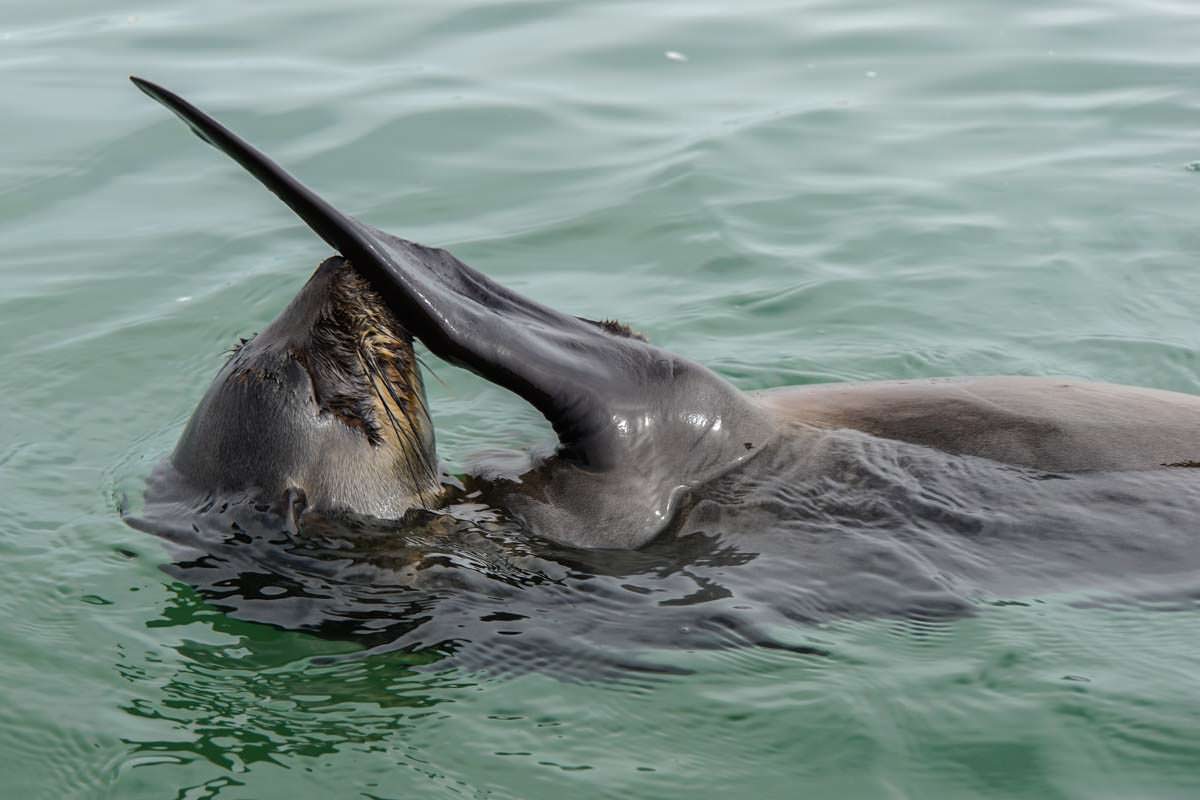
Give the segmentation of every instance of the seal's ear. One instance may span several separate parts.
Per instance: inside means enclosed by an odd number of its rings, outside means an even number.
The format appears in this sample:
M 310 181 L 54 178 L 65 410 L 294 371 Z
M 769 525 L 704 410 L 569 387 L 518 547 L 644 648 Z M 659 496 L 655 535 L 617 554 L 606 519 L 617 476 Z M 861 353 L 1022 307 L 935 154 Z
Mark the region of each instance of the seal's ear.
M 647 383 L 672 376 L 676 358 L 633 337 L 617 335 L 603 325 L 557 312 L 506 289 L 444 251 L 398 238 L 342 214 L 224 126 L 175 94 L 141 78 L 131 77 L 134 85 L 182 118 L 199 137 L 233 158 L 298 214 L 319 236 L 340 253 L 379 291 L 404 325 L 434 353 L 522 396 L 552 423 L 566 454 L 586 466 L 603 469 L 613 463 L 620 445 L 613 435 L 613 407 L 644 392 Z

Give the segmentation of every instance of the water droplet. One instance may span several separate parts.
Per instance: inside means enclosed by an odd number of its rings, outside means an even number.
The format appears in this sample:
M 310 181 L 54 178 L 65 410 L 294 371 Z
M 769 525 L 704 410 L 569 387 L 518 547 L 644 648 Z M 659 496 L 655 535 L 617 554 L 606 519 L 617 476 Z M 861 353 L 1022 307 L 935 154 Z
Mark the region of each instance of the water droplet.
M 669 50 L 664 53 L 665 57 L 669 60 L 680 62 L 684 62 L 688 61 L 688 57 L 684 54 L 677 51 Z

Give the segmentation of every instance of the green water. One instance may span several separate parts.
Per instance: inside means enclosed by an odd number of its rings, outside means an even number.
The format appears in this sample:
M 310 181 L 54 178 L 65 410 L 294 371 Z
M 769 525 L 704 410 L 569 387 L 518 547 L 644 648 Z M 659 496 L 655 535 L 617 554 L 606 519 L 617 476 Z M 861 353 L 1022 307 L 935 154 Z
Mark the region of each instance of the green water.
M 0 388 L 0 796 L 21 798 L 578 797 L 1189 797 L 1200 791 L 1200 606 L 1080 605 L 1055 592 L 936 625 L 896 620 L 845 620 L 798 632 L 828 656 L 749 648 L 670 655 L 692 675 L 628 681 L 567 681 L 536 671 L 507 676 L 415 667 L 402 652 L 329 662 L 354 646 L 230 619 L 164 575 L 161 543 L 120 522 L 237 337 L 259 330 L 291 297 L 327 250 L 273 199 L 125 82 L 132 71 L 188 94 L 350 211 L 391 232 L 443 246 L 512 287 L 575 314 L 624 319 L 662 345 L 710 365 L 745 389 L 820 381 L 986 373 L 1063 374 L 1200 393 L 1200 202 L 1200 56 L 1200 5 L 1185 0 L 746 2 L 527 2 L 383 4 L 8 4 L 0 18 Z M 548 428 L 518 400 L 448 365 L 428 384 L 443 457 L 453 466 L 478 447 L 539 443 Z

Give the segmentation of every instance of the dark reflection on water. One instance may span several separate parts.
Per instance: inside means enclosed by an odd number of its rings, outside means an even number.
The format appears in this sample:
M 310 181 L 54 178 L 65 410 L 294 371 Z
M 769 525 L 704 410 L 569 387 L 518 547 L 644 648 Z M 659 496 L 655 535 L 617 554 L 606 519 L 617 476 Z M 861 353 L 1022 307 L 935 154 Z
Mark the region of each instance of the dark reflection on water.
M 637 551 L 578 550 L 539 540 L 496 509 L 460 504 L 442 513 L 414 512 L 399 521 L 309 517 L 298 531 L 246 499 L 231 498 L 197 513 L 168 505 L 149 506 L 138 527 L 149 527 L 171 543 L 170 574 L 195 587 L 206 601 L 238 619 L 264 623 L 411 659 L 502 672 L 536 670 L 577 678 L 685 671 L 686 658 L 655 658 L 664 651 L 751 645 L 820 653 L 808 640 L 810 624 L 839 616 L 902 615 L 918 619 L 952 619 L 994 603 L 1062 592 L 1094 591 L 1111 598 L 1149 597 L 1188 603 L 1200 589 L 1200 471 L 1187 469 L 1115 474 L 1053 475 L 840 431 L 763 454 L 754 467 L 698 490 L 666 536 Z
M 136 698 L 122 708 L 135 717 L 173 722 L 177 737 L 131 741 L 140 755 L 204 760 L 225 769 L 239 770 L 256 763 L 284 764 L 287 756 L 320 756 L 334 753 L 347 744 L 368 745 L 393 741 L 398 731 L 415 728 L 442 701 L 448 691 L 467 685 L 449 672 L 416 672 L 412 668 L 429 660 L 398 653 L 378 658 L 345 660 L 324 664 L 316 663 L 347 646 L 312 638 L 300 638 L 263 626 L 249 625 L 214 611 L 186 587 L 177 585 L 165 615 L 152 626 L 184 626 L 203 621 L 216 631 L 236 637 L 235 644 L 213 644 L 186 640 L 174 646 L 180 667 L 158 680 L 143 667 L 123 660 L 116 667 L 127 681 L 154 683 L 163 696 L 159 702 Z

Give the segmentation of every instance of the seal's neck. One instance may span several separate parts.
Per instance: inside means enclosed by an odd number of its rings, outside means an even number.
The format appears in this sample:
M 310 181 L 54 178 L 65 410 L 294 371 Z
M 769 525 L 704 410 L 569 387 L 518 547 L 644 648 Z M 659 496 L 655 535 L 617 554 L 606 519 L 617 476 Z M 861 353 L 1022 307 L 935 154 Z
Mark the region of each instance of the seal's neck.
M 675 356 L 661 364 L 656 379 L 647 381 L 623 402 L 609 404 L 606 423 L 592 435 L 604 438 L 604 465 L 592 468 L 565 454 L 553 455 L 509 485 L 500 503 L 518 515 L 538 536 L 579 547 L 635 548 L 647 543 L 669 527 L 694 490 L 757 457 L 779 437 L 777 423 L 728 382 L 703 367 Z

